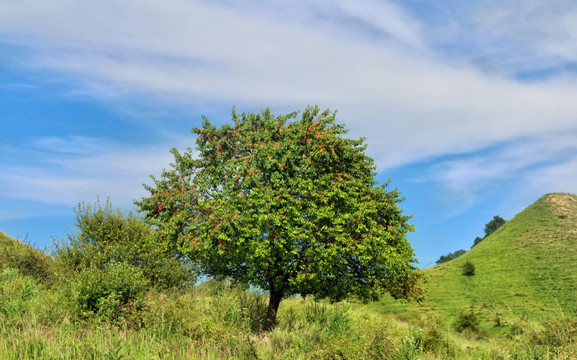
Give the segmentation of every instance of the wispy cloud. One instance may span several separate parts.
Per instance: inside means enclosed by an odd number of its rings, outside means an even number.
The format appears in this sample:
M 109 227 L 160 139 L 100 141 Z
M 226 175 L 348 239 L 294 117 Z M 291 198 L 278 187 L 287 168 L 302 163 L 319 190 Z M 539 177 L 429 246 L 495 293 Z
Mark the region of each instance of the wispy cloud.
M 183 103 L 203 101 L 256 109 L 267 106 L 284 111 L 315 104 L 340 110 L 339 117 L 351 130 L 351 136 L 367 136 L 369 151 L 381 170 L 450 154 L 469 154 L 504 143 L 507 151 L 443 164 L 447 186 L 464 188 L 506 175 L 512 169 L 517 173 L 555 159 L 558 138 L 547 134 L 577 131 L 576 85 L 565 77 L 551 77 L 537 83 L 522 82 L 509 75 L 520 69 L 534 69 L 550 65 L 549 59 L 575 60 L 577 48 L 574 5 L 568 1 L 552 3 L 509 1 L 484 1 L 473 7 L 462 21 L 455 13 L 445 20 L 455 28 L 455 39 L 445 38 L 459 47 L 468 41 L 488 46 L 466 51 L 455 61 L 427 34 L 430 25 L 404 9 L 402 3 L 390 1 L 351 2 L 347 1 L 252 1 L 247 3 L 169 0 L 160 3 L 149 0 L 141 2 L 104 0 L 90 3 L 65 0 L 0 2 L 0 38 L 27 50 L 26 64 L 35 69 L 45 69 L 70 78 L 82 96 L 114 98 L 137 94 L 152 100 Z M 89 189 L 113 192 L 133 186 L 142 169 L 154 172 L 152 165 L 167 162 L 166 158 L 139 148 L 116 151 L 95 150 L 90 154 L 81 154 L 45 173 L 37 169 L 12 168 L 8 189 L 27 184 L 31 190 L 28 196 L 48 202 L 58 198 L 73 200 Z M 43 139 L 43 147 L 68 146 L 68 152 L 75 152 L 75 139 Z M 525 152 L 539 159 L 539 163 L 525 164 Z M 529 138 L 534 140 L 523 143 L 523 151 L 514 151 L 520 140 Z M 134 163 L 134 158 L 151 158 L 145 163 Z M 506 70 L 493 72 L 488 68 L 506 66 Z M 558 5 L 570 11 L 555 11 Z
M 74 206 L 80 201 L 94 201 L 97 196 L 110 197 L 117 206 L 130 207 L 132 200 L 147 195 L 141 184 L 151 182 L 149 175 L 159 174 L 161 169 L 168 168 L 173 159 L 168 147 L 132 147 L 92 138 L 65 138 L 50 137 L 38 139 L 20 151 L 28 151 L 37 158 L 35 164 L 11 165 L 0 166 L 0 197 L 36 201 L 41 203 Z
M 529 0 L 525 1 L 517 0 L 484 0 L 463 5 L 460 13 L 450 19 L 449 24 L 434 29 L 434 33 L 441 39 L 443 46 L 457 48 L 449 54 L 459 60 L 465 59 L 486 70 L 504 75 L 522 78 L 535 72 L 542 74 L 546 70 L 556 76 L 568 75 L 575 78 L 575 71 L 566 73 L 564 64 L 577 61 L 577 5 L 572 0 L 559 0 L 547 1 Z
M 462 154 L 452 159 L 435 163 L 429 170 L 426 181 L 432 181 L 447 194 L 448 199 L 458 199 L 457 205 L 453 204 L 452 209 L 452 216 L 467 210 L 478 201 L 492 193 L 515 190 L 517 197 L 535 193 L 540 194 L 559 191 L 577 193 L 577 173 L 575 166 L 577 159 L 577 132 L 570 133 L 547 133 L 540 137 L 527 138 L 501 144 L 488 149 L 482 153 Z M 525 201 L 533 201 L 536 199 L 528 199 Z

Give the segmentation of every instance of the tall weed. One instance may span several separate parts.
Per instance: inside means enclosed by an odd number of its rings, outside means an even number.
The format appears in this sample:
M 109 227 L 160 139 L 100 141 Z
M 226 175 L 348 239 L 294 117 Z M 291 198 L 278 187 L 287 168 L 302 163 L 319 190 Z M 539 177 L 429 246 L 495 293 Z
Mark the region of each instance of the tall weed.
M 17 269 L 7 268 L 0 273 L 0 315 L 9 321 L 19 321 L 22 316 L 34 309 L 36 303 L 39 299 L 40 287 L 31 277 L 21 275 Z

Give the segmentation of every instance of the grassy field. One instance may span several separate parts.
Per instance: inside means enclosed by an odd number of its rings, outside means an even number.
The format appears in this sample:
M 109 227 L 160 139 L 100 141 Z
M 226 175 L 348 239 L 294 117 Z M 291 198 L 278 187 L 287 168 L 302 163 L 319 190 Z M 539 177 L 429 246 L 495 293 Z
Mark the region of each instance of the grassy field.
M 133 304 L 122 309 L 122 316 L 78 311 L 78 287 L 62 275 L 63 269 L 49 256 L 0 233 L 0 359 L 326 359 L 577 359 L 577 319 L 575 315 L 577 294 L 577 197 L 569 194 L 550 194 L 539 200 L 461 257 L 427 270 L 429 295 L 422 304 L 395 302 L 390 298 L 369 305 L 353 301 L 333 304 L 294 297 L 281 302 L 277 327 L 269 333 L 260 333 L 259 326 L 266 308 L 267 297 L 226 282 L 209 281 L 195 286 L 184 286 L 179 289 L 149 289 Z M 462 275 L 465 262 L 474 263 L 475 273 L 471 276 Z
M 430 311 L 441 314 L 444 318 L 454 318 L 464 309 L 471 306 L 484 309 L 492 309 L 494 313 L 508 313 L 522 315 L 533 320 L 557 318 L 562 314 L 574 315 L 577 311 L 577 196 L 569 194 L 550 194 L 541 198 L 465 254 L 456 259 L 426 270 L 429 294 L 420 311 Z M 475 265 L 475 276 L 463 276 L 463 266 L 467 261 Z M 397 305 L 395 311 L 415 311 L 420 309 L 412 306 Z

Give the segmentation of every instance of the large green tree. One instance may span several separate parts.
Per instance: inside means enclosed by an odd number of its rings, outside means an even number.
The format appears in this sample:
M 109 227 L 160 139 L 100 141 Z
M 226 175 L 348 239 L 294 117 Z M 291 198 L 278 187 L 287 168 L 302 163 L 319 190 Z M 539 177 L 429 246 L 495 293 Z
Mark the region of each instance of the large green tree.
M 328 110 L 321 113 L 318 107 L 307 107 L 297 121 L 299 111 L 283 116 L 273 116 L 267 108 L 261 113 L 232 113 L 234 124 L 217 128 L 205 118 L 202 128 L 192 129 L 196 136 L 196 151 L 190 148 L 183 154 L 173 148 L 175 161 L 171 169 L 163 171 L 162 179 L 154 179 L 154 186 L 145 186 L 152 194 L 137 203 L 166 245 L 196 260 L 205 274 L 218 278 L 227 278 L 256 286 L 269 292 L 269 305 L 263 329 L 270 330 L 274 325 L 279 304 L 284 297 L 298 294 L 330 299 L 336 301 L 353 296 L 365 300 L 376 300 L 387 291 L 395 298 L 415 298 L 421 296 L 420 273 L 415 266 L 414 253 L 405 235 L 414 229 L 398 205 L 402 200 L 397 190 L 387 191 L 387 184 L 377 184 L 373 160 L 366 155 L 364 141 L 344 138 L 346 131 L 343 125 L 335 124 L 335 114 Z

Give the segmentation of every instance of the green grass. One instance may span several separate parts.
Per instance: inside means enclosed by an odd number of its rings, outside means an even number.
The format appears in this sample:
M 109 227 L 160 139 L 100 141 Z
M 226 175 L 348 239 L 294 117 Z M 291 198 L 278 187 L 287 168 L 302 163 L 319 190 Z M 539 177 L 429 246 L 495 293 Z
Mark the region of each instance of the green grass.
M 17 269 L 23 274 L 32 276 L 37 280 L 47 284 L 51 284 L 55 282 L 55 274 L 57 270 L 57 265 L 53 258 L 52 258 L 44 252 L 34 248 L 29 245 L 10 237 L 0 231 L 0 270 L 7 268 L 13 268 Z
M 269 333 L 259 333 L 258 326 L 266 307 L 266 296 L 251 293 L 229 283 L 212 281 L 178 290 L 148 290 L 137 312 L 113 321 L 97 315 L 86 317 L 79 316 L 71 299 L 69 288 L 54 273 L 58 267 L 51 257 L 0 233 L 0 359 L 230 359 L 432 359 L 577 359 L 577 320 L 575 313 L 577 274 L 577 195 L 553 194 L 543 197 L 463 256 L 427 270 L 429 296 L 422 304 L 395 302 L 390 298 L 370 305 L 355 301 L 333 304 L 296 297 L 282 300 L 277 327 Z M 464 276 L 462 266 L 467 260 L 475 264 L 475 275 Z
M 439 314 L 448 321 L 452 321 L 464 310 L 472 306 L 482 312 L 485 317 L 494 319 L 496 316 L 527 319 L 533 321 L 558 318 L 563 315 L 575 315 L 577 308 L 575 301 L 577 297 L 577 196 L 569 194 L 550 194 L 541 198 L 465 254 L 453 260 L 425 270 L 429 281 L 427 285 L 428 297 L 421 305 L 385 302 L 379 304 L 384 311 L 392 311 L 402 315 L 431 312 Z M 475 276 L 464 276 L 462 267 L 467 261 L 475 265 Z

